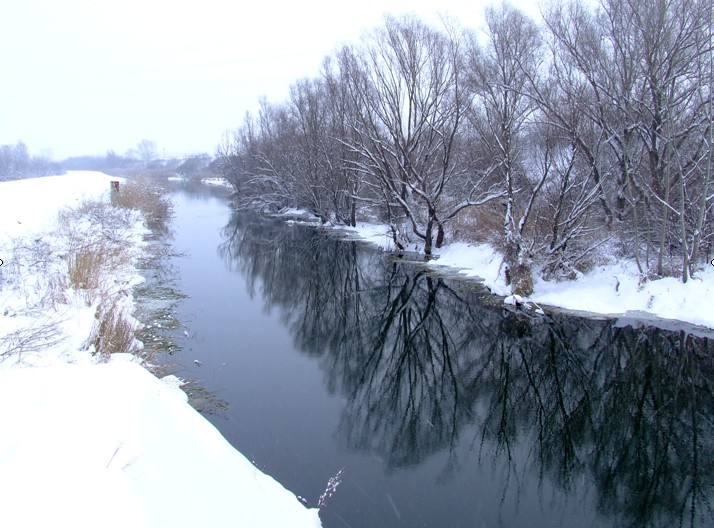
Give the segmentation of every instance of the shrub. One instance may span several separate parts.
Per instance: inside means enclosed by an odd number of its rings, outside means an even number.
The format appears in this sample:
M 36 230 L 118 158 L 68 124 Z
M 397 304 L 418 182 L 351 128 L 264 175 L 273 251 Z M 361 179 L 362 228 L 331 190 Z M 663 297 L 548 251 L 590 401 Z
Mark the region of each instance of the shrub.
M 138 349 L 135 337 L 135 321 L 126 314 L 120 305 L 119 299 L 116 297 L 104 300 L 97 310 L 95 328 L 89 342 L 94 348 L 94 352 L 104 356 L 109 354 L 122 352 L 133 353 Z
M 113 197 L 114 205 L 121 207 L 140 211 L 145 219 L 148 228 L 155 232 L 165 232 L 168 228 L 168 223 L 172 216 L 172 205 L 164 190 L 147 178 L 141 178 L 133 180 L 128 180 L 120 186 L 119 193 Z
M 60 331 L 60 321 L 51 319 L 39 319 L 38 321 L 29 326 L 17 329 L 0 337 L 0 363 L 11 356 L 16 357 L 18 362 L 22 360 L 22 355 L 28 353 L 39 352 L 47 348 L 53 347 L 61 342 L 64 338 Z
M 139 256 L 136 226 L 143 216 L 148 227 L 154 230 L 167 230 L 171 214 L 170 202 L 163 191 L 152 185 L 132 181 L 123 185 L 115 207 L 104 200 L 82 202 L 59 213 L 57 230 L 36 236 L 10 240 L 10 258 L 2 270 L 2 287 L 13 290 L 12 294 L 24 301 L 23 307 L 14 311 L 19 315 L 29 315 L 36 318 L 49 310 L 57 310 L 59 304 L 68 304 L 75 291 L 89 305 L 96 306 L 95 322 L 86 346 L 93 346 L 95 353 L 106 355 L 117 352 L 135 353 L 141 345 L 134 336 L 138 323 L 130 314 L 127 299 L 132 261 Z M 43 350 L 55 345 L 66 336 L 61 331 L 58 314 L 54 313 L 47 321 L 0 335 L 0 361 L 12 356 L 20 358 L 23 353 Z
M 462 210 L 453 220 L 450 227 L 447 228 L 447 232 L 451 232 L 454 240 L 462 240 L 470 242 L 486 243 L 487 242 L 492 243 L 503 238 L 503 223 L 502 212 L 500 216 L 499 206 L 493 202 L 485 205 L 477 207 L 472 207 Z

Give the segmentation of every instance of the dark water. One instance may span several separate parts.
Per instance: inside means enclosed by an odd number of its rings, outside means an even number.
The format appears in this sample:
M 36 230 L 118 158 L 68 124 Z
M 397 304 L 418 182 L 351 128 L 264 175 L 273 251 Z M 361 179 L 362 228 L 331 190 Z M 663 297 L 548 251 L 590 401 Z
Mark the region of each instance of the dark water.
M 714 436 L 714 341 L 680 331 L 634 328 L 608 321 L 561 316 L 531 317 L 488 304 L 474 285 L 440 279 L 354 242 L 342 241 L 312 229 L 230 212 L 223 198 L 204 188 L 176 190 L 176 246 L 190 255 L 178 260 L 182 291 L 190 296 L 179 309 L 192 335 L 176 358 L 186 367 L 180 374 L 195 378 L 230 406 L 208 416 L 235 447 L 313 507 L 331 477 L 344 467 L 342 483 L 321 514 L 325 527 L 618 527 L 713 526 Z

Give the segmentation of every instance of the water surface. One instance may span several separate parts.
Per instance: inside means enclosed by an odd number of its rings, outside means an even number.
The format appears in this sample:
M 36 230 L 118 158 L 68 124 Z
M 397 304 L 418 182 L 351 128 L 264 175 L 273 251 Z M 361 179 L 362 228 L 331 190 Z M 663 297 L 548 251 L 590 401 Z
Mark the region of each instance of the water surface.
M 342 483 L 321 514 L 325 527 L 527 527 L 711 526 L 714 522 L 712 507 L 714 451 L 712 383 L 714 344 L 683 329 L 670 331 L 553 314 L 543 317 L 515 313 L 494 305 L 476 284 L 439 278 L 353 241 L 344 241 L 319 230 L 230 211 L 220 191 L 186 187 L 175 191 L 177 249 L 189 255 L 177 260 L 183 292 L 190 296 L 179 307 L 191 335 L 175 358 L 184 365 L 182 376 L 196 378 L 229 406 L 207 416 L 231 443 L 261 468 L 315 507 L 329 479 L 344 467 Z

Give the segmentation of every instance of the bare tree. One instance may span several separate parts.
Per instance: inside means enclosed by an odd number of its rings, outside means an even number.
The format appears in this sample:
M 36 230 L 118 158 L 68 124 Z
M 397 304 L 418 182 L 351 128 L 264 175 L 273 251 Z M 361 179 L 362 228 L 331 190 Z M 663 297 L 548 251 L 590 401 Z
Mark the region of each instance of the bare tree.
M 28 170 L 31 164 L 31 160 L 27 146 L 23 142 L 19 142 L 15 145 L 4 145 L 0 146 L 0 177 L 3 179 L 11 179 L 21 177 L 29 174 Z
M 546 178 L 537 203 L 535 225 L 532 231 L 534 251 L 539 256 L 545 275 L 551 277 L 573 277 L 576 270 L 581 268 L 585 258 L 610 238 L 610 228 L 614 219 L 613 207 L 608 198 L 607 185 L 611 170 L 602 152 L 607 149 L 605 133 L 590 117 L 596 102 L 591 86 L 568 55 L 563 53 L 559 39 L 551 35 L 548 41 L 550 52 L 545 58 L 546 63 L 541 70 L 523 72 L 531 80 L 527 96 L 534 101 L 538 108 L 537 118 L 527 139 L 527 150 L 534 179 Z M 582 26 L 575 22 L 580 41 L 590 39 L 595 35 L 582 30 Z M 556 17 L 552 12 L 547 16 L 558 24 L 568 18 L 560 11 Z M 578 3 L 571 7 L 576 11 L 581 9 Z M 541 82 L 534 75 L 544 75 Z M 579 49 L 587 47 L 581 43 Z
M 144 165 L 145 168 L 147 168 L 158 158 L 156 143 L 153 141 L 146 139 L 141 139 L 137 144 L 136 148 L 140 159 Z
M 59 163 L 51 162 L 51 153 L 46 152 L 39 156 L 31 156 L 28 147 L 21 141 L 14 145 L 0 145 L 0 180 L 7 180 L 31 177 L 43 176 L 62 173 L 62 169 Z
M 505 197 L 503 222 L 504 232 L 504 263 L 506 280 L 514 293 L 527 295 L 533 292 L 531 259 L 523 239 L 523 235 L 537 196 L 548 174 L 542 171 L 535 181 L 530 180 L 524 166 L 525 131 L 537 107 L 529 94 L 541 62 L 541 43 L 538 29 L 534 22 L 509 4 L 504 4 L 499 8 L 486 9 L 487 42 L 482 48 L 478 43 L 476 37 L 472 38 L 469 57 L 470 85 L 474 100 L 471 118 L 479 132 L 480 139 L 492 153 L 494 162 L 493 170 L 501 183 Z
M 386 19 L 384 25 L 366 36 L 360 45 L 346 46 L 325 61 L 320 78 L 296 81 L 286 102 L 272 105 L 263 99 L 257 116 L 247 116 L 244 124 L 223 143 L 215 164 L 233 182 L 240 204 L 271 209 L 297 205 L 323 218 L 355 225 L 358 208 L 389 225 L 397 249 L 420 241 L 427 255 L 444 242 L 449 222 L 463 210 L 501 200 L 505 276 L 515 294 L 532 292 L 532 269 L 537 262 L 549 276 L 572 276 L 588 254 L 609 238 L 619 239 L 623 254 L 635 258 L 643 278 L 677 273 L 686 281 L 714 242 L 714 195 L 711 190 L 712 142 L 712 8 L 706 0 L 657 0 L 643 4 L 634 0 L 605 0 L 594 9 L 572 0 L 551 7 L 545 16 L 546 41 L 536 23 L 508 4 L 486 10 L 486 34 L 469 37 L 448 23 L 439 31 L 412 17 Z
M 691 270 L 690 240 L 691 208 L 696 208 L 699 193 L 707 194 L 700 184 L 705 177 L 702 169 L 708 156 L 706 130 L 712 122 L 708 112 L 711 102 L 711 94 L 702 94 L 702 87 L 707 81 L 701 64 L 711 61 L 712 45 L 709 34 L 711 22 L 699 15 L 712 5 L 694 0 L 664 0 L 647 9 L 632 1 L 625 2 L 626 12 L 639 32 L 643 60 L 640 67 L 646 95 L 640 103 L 639 110 L 642 117 L 639 133 L 648 161 L 646 169 L 640 178 L 652 196 L 654 205 L 650 213 L 655 228 L 659 228 L 657 249 L 656 272 L 659 276 L 668 274 L 664 267 L 664 259 L 669 247 L 674 246 L 682 259 L 681 278 L 685 283 Z
M 331 178 L 330 186 L 336 216 L 338 220 L 353 226 L 356 226 L 356 216 L 357 202 L 365 193 L 364 175 L 357 168 L 357 153 L 349 146 L 354 144 L 356 136 L 355 129 L 358 113 L 354 100 L 350 94 L 349 78 L 341 67 L 329 57 L 323 63 L 322 75 L 325 82 L 326 99 L 330 106 L 328 114 L 329 125 L 329 137 L 328 158 L 331 168 L 330 172 Z
M 574 278 L 576 270 L 582 269 L 582 263 L 596 249 L 609 239 L 605 220 L 598 205 L 601 195 L 595 172 L 588 156 L 569 131 L 546 120 L 537 125 L 529 140 L 528 150 L 532 161 L 532 172 L 540 179 L 545 179 L 535 210 L 535 225 L 529 234 L 531 238 L 532 253 L 538 255 L 546 278 Z
M 625 245 L 631 249 L 643 275 L 666 275 L 674 272 L 672 257 L 682 258 L 681 279 L 686 281 L 699 253 L 708 205 L 706 198 L 709 180 L 705 169 L 711 150 L 706 131 L 711 129 L 711 20 L 701 16 L 702 12 L 711 12 L 710 4 L 697 0 L 663 0 L 645 4 L 629 0 L 623 2 L 607 0 L 593 13 L 575 3 L 552 10 L 546 18 L 546 23 L 555 40 L 562 63 L 570 62 L 589 86 L 590 102 L 582 106 L 582 112 L 606 138 L 599 156 L 603 174 L 609 172 L 608 159 L 616 177 L 610 189 L 617 220 Z
M 338 140 L 335 134 L 339 134 L 339 130 L 334 130 L 334 108 L 329 99 L 327 82 L 323 79 L 304 79 L 291 86 L 289 105 L 289 112 L 297 127 L 294 141 L 295 153 L 295 165 L 291 174 L 293 195 L 298 198 L 302 206 L 312 211 L 324 221 L 331 217 L 333 213 L 343 222 L 347 218 L 343 199 L 346 182 L 341 179 L 341 166 L 338 149 Z
M 425 254 L 430 255 L 434 244 L 439 248 L 444 238 L 444 224 L 464 208 L 485 203 L 499 196 L 499 191 L 481 186 L 482 180 L 473 181 L 460 146 L 464 126 L 465 94 L 462 84 L 462 40 L 455 30 L 448 34 L 436 31 L 414 18 L 387 18 L 384 27 L 373 33 L 360 50 L 343 50 L 341 65 L 349 73 L 351 93 L 358 113 L 350 146 L 358 156 L 355 165 L 357 170 L 368 176 L 367 183 L 372 186 L 372 194 L 382 201 L 398 247 L 413 234 L 423 241 Z

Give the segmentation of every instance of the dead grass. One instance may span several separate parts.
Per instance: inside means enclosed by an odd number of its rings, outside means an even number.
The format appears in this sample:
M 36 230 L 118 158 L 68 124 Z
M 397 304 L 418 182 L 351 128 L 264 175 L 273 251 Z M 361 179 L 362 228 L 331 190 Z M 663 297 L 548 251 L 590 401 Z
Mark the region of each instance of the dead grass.
M 473 207 L 462 210 L 453 220 L 450 227 L 447 231 L 452 233 L 453 240 L 457 240 L 481 243 L 492 243 L 503 238 L 503 224 L 502 211 L 498 210 L 501 206 L 494 202 L 478 207 Z
M 106 356 L 115 353 L 135 353 L 138 349 L 138 343 L 135 338 L 136 324 L 134 320 L 123 311 L 118 298 L 104 300 L 97 310 L 95 327 L 89 343 L 94 349 L 94 353 Z
M 70 285 L 77 289 L 84 289 L 99 288 L 102 278 L 110 277 L 123 267 L 131 264 L 133 253 L 126 245 L 122 245 L 122 242 L 126 243 L 129 241 L 125 240 L 92 240 L 89 244 L 70 247 L 67 257 L 69 270 Z
M 103 251 L 98 251 L 91 248 L 79 248 L 70 254 L 67 259 L 68 263 L 68 275 L 70 286 L 76 289 L 87 290 L 98 288 L 102 274 L 102 270 L 104 262 L 103 257 Z
M 119 193 L 113 197 L 113 204 L 119 207 L 140 211 L 145 219 L 148 228 L 155 232 L 165 232 L 172 216 L 172 205 L 164 190 L 148 178 L 140 178 L 128 180 L 120 185 Z
M 107 292 L 102 290 L 112 286 L 121 270 L 131 265 L 136 253 L 134 228 L 140 216 L 128 210 L 114 207 L 104 201 L 84 201 L 74 208 L 63 210 L 58 217 L 58 231 L 64 243 L 64 253 L 59 257 L 66 261 L 67 270 L 66 281 L 72 289 L 83 292 L 88 304 L 107 296 Z
M 56 249 L 50 241 L 49 237 L 41 236 L 13 238 L 5 252 L 11 258 L 6 258 L 0 273 L 0 288 L 13 291 L 24 300 L 25 306 L 24 311 L 34 313 L 49 307 L 54 309 L 60 304 L 66 304 L 67 300 L 64 293 L 67 283 L 66 273 L 57 266 L 58 259 Z
M 85 201 L 81 202 L 75 207 L 62 210 L 58 215 L 59 232 L 69 240 L 69 246 L 79 246 L 100 241 L 124 243 L 127 236 L 129 236 L 138 218 L 132 216 L 128 210 L 117 208 L 103 201 Z
M 127 273 L 138 256 L 135 225 L 143 217 L 148 228 L 155 232 L 167 230 L 172 213 L 171 203 L 164 191 L 148 181 L 137 180 L 123 183 L 114 205 L 103 201 L 84 201 L 59 213 L 57 230 L 33 239 L 26 238 L 13 241 L 12 257 L 3 268 L 2 287 L 13 289 L 20 298 L 24 297 L 24 307 L 16 312 L 17 315 L 49 314 L 42 321 L 55 319 L 60 305 L 68 305 L 71 297 L 78 293 L 87 304 L 97 306 L 94 326 L 85 346 L 104 356 L 119 352 L 137 353 L 142 346 L 135 336 L 138 323 L 130 314 L 131 305 L 127 302 L 128 284 L 122 277 Z M 45 322 L 0 336 L 0 361 L 11 356 L 20 358 L 28 352 L 40 352 L 56 345 L 64 338 L 57 323 Z
M 69 257 L 71 284 L 76 288 L 94 288 L 97 293 L 98 306 L 95 327 L 88 344 L 92 345 L 95 353 L 104 356 L 115 353 L 138 353 L 141 343 L 136 339 L 137 321 L 126 312 L 122 300 L 124 292 L 101 291 L 102 277 L 110 277 L 115 271 L 128 264 L 132 257 L 121 237 L 115 237 L 121 222 L 121 211 L 138 211 L 154 235 L 167 231 L 172 214 L 171 203 L 165 192 L 147 178 L 124 181 L 120 186 L 119 193 L 113 196 L 112 207 L 82 207 L 84 215 L 92 218 L 95 225 L 101 226 L 102 237 L 93 244 L 76 247 L 75 253 Z M 96 299 L 88 299 L 91 303 Z

